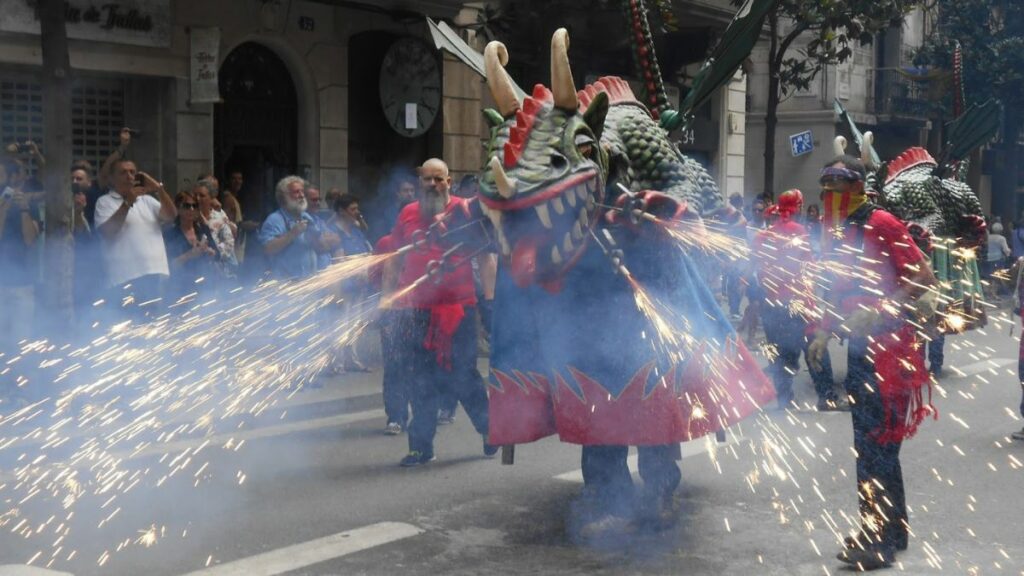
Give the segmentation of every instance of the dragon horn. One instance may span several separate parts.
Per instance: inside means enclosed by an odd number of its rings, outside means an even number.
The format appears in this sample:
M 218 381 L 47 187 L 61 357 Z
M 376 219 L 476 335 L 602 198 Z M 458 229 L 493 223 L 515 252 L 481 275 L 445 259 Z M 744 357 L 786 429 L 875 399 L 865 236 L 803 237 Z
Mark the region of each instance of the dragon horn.
M 490 165 L 494 178 L 496 187 L 500 195 L 506 199 L 511 199 L 516 193 L 516 180 L 508 178 L 504 171 L 500 161 L 497 156 L 491 157 Z
M 872 131 L 868 131 L 863 134 L 860 148 L 862 161 L 866 167 L 873 165 L 872 158 L 872 149 L 874 137 Z
M 836 156 L 844 155 L 846 150 L 847 144 L 847 139 L 841 135 L 835 137 L 833 144 L 833 151 Z
M 578 107 L 577 95 L 567 54 L 569 42 L 567 30 L 560 27 L 553 35 L 551 45 L 551 86 L 555 106 L 567 110 L 576 111 Z
M 489 88 L 501 115 L 507 118 L 520 109 L 520 103 L 517 97 L 510 78 L 504 67 L 508 60 L 508 51 L 502 42 L 492 41 L 486 45 L 484 53 L 485 68 Z

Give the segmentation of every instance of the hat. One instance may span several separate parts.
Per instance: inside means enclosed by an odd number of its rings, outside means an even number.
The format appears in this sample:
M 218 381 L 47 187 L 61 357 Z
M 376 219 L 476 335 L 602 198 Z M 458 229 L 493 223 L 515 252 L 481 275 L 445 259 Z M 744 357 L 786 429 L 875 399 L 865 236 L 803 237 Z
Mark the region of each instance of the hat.
M 1003 231 L 1003 225 L 999 222 L 995 222 L 991 227 L 991 232 L 997 234 L 1001 234 Z

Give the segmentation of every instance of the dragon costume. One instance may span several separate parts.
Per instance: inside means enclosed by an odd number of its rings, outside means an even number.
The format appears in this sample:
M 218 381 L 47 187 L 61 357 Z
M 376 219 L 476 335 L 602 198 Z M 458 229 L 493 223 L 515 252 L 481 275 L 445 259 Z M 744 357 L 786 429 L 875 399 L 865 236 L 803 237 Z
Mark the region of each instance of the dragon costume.
M 920 247 L 928 256 L 939 286 L 943 308 L 940 330 L 945 333 L 958 332 L 985 325 L 984 309 L 978 302 L 982 293 L 974 249 L 986 241 L 986 227 L 980 201 L 968 184 L 953 178 L 944 178 L 939 175 L 939 163 L 924 148 L 912 147 L 881 166 L 873 160 L 873 135 L 868 131 L 860 140 L 862 161 L 873 170 L 869 175 L 870 193 L 876 196 L 879 205 L 905 222 Z M 836 150 L 840 154 L 844 149 L 843 141 L 837 139 Z
M 552 36 L 552 88 L 539 85 L 521 102 L 504 68 L 508 55 L 503 45 L 492 41 L 485 50 L 488 83 L 499 110 L 485 113 L 492 126 L 488 164 L 480 183 L 479 206 L 493 224 L 501 257 L 494 306 L 490 389 L 490 442 L 505 445 L 530 442 L 556 433 L 565 442 L 587 445 L 663 445 L 693 439 L 718 430 L 754 412 L 775 395 L 771 386 L 722 313 L 691 259 L 651 223 L 629 222 L 634 206 L 665 219 L 689 219 L 689 225 L 699 227 L 700 218 L 723 209 L 720 193 L 710 175 L 696 162 L 680 154 L 624 81 L 608 76 L 576 92 L 568 62 L 565 29 Z

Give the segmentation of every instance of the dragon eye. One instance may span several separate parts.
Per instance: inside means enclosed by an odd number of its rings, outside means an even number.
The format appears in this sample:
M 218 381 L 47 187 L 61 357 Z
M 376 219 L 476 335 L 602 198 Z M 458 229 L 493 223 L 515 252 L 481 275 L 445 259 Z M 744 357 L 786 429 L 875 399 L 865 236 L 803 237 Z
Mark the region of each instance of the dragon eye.
M 594 145 L 595 143 L 592 137 L 584 132 L 580 132 L 575 137 L 575 144 L 581 155 L 587 158 L 593 158 Z

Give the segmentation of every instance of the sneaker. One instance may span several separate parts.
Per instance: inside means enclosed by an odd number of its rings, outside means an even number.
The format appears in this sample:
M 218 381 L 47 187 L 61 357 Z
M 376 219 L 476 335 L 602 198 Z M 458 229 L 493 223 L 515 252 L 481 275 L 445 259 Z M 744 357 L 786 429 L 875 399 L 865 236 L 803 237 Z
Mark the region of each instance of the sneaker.
M 455 417 L 454 412 L 445 409 L 441 409 L 438 411 L 437 422 L 438 425 L 447 425 L 455 423 Z
M 890 567 L 894 561 L 894 554 L 891 549 L 877 546 L 871 546 L 864 548 L 844 549 L 837 554 L 837 559 L 848 564 L 852 565 L 855 570 L 860 571 L 871 571 Z
M 401 434 L 403 428 L 402 425 L 396 422 L 388 422 L 385 428 L 384 433 L 387 435 L 397 435 Z
M 816 407 L 817 411 L 822 412 L 831 412 L 850 411 L 850 407 L 848 403 L 842 401 L 836 398 L 822 398 L 818 400 Z
M 426 455 L 418 451 L 411 451 L 408 455 L 401 460 L 399 464 L 402 467 L 414 467 L 426 464 L 435 460 L 434 454 Z
M 1011 433 L 1011 437 L 1016 440 L 1020 440 L 1024 441 L 1024 428 L 1022 428 L 1022 430 L 1015 432 Z
M 493 458 L 497 453 L 499 449 L 499 445 L 493 445 L 488 443 L 488 437 L 485 435 L 483 438 L 483 452 L 485 456 L 489 458 Z

